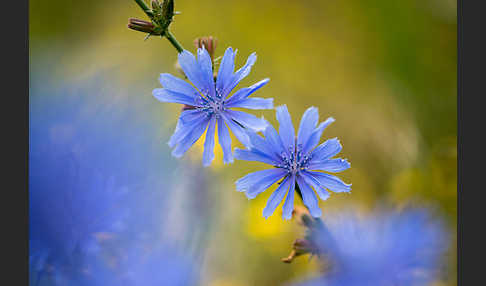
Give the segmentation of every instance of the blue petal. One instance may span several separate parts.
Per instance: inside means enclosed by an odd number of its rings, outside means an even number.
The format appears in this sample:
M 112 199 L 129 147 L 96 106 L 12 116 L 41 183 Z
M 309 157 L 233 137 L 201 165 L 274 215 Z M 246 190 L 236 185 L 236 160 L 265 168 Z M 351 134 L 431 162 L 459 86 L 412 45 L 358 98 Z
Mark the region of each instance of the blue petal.
M 347 184 L 342 181 L 342 180 L 335 176 L 321 172 L 311 171 L 305 171 L 306 173 L 310 175 L 318 181 L 321 186 L 325 187 L 325 188 L 337 193 L 342 192 L 349 192 L 351 189 L 351 184 Z
M 215 140 L 214 142 L 215 130 L 216 120 L 213 115 L 210 120 L 206 135 L 206 138 L 204 146 L 203 159 L 202 158 L 203 164 L 203 166 L 209 166 L 213 160 L 214 158 L 214 146 Z
M 247 99 L 240 100 L 236 102 L 229 104 L 226 105 L 226 107 L 231 107 L 252 109 L 256 110 L 263 109 L 273 109 L 273 98 L 245 98 Z
M 174 133 L 169 140 L 168 145 L 172 148 L 190 132 L 191 132 L 193 128 L 201 123 L 206 119 L 207 115 L 199 110 L 187 110 L 182 112 L 180 116 Z
M 173 151 L 172 154 L 173 156 L 178 158 L 182 156 L 202 135 L 206 129 L 207 123 L 208 125 L 209 118 L 205 118 L 202 122 L 193 126 L 191 131 L 181 140 L 178 143 L 176 147 Z
M 319 196 L 321 200 L 327 200 L 330 196 L 329 192 L 325 189 L 325 187 L 320 184 L 318 180 L 311 175 L 305 172 L 301 172 L 300 174 L 308 184 L 312 186 Z
M 291 184 L 291 180 L 289 176 L 287 176 L 281 183 L 277 188 L 271 195 L 268 200 L 266 205 L 263 211 L 263 215 L 266 219 L 267 218 L 272 215 L 275 210 L 283 199 L 289 188 Z
M 209 94 L 213 99 L 215 96 L 215 90 L 213 73 L 212 68 L 212 63 L 211 58 L 209 54 L 205 48 L 199 48 L 197 52 L 198 56 L 197 60 L 200 67 L 201 73 L 202 78 L 203 76 L 204 91 L 201 91 L 205 94 Z
M 279 134 L 285 147 L 287 147 L 286 151 L 294 150 L 295 146 L 295 133 L 291 118 L 286 105 L 281 106 L 277 107 L 276 117 L 279 122 Z
M 185 81 L 170 74 L 166 73 L 161 73 L 163 74 L 160 74 L 159 80 L 162 86 L 166 89 L 170 90 L 174 92 L 183 94 L 192 97 L 196 98 L 196 99 L 200 97 L 199 93 L 192 85 Z
M 262 117 L 263 118 L 259 118 L 251 114 L 246 113 L 241 111 L 231 110 L 226 110 L 226 114 L 227 114 L 234 120 L 246 128 L 252 129 L 253 130 L 257 132 L 262 131 L 266 128 L 268 124 L 266 120 Z
M 313 161 L 308 165 L 308 169 L 311 170 L 320 170 L 330 172 L 340 172 L 350 168 L 350 163 L 345 159 L 337 158 L 335 159 L 331 159 L 320 161 Z
M 252 161 L 257 161 L 265 163 L 272 165 L 275 165 L 279 163 L 277 162 L 268 155 L 260 151 L 256 150 L 244 150 L 237 148 L 235 148 L 234 154 L 235 158 L 239 160 Z
M 158 88 L 153 90 L 153 96 L 157 99 L 162 102 L 168 102 L 184 104 L 195 106 L 202 106 L 198 103 L 197 103 L 194 97 L 179 93 L 163 88 Z
M 216 88 L 218 92 L 222 97 L 226 97 L 229 93 L 230 92 L 222 94 L 225 89 L 225 84 L 228 84 L 232 79 L 235 65 L 234 64 L 235 58 L 235 54 L 230 46 L 229 48 L 227 48 L 223 57 L 221 61 L 220 67 L 218 73 L 216 84 Z
M 199 109 L 189 109 L 181 112 L 181 114 L 179 118 L 181 124 L 184 125 L 192 125 L 194 124 L 193 121 L 205 116 L 208 116 L 206 112 L 202 111 Z
M 250 147 L 251 145 L 248 134 L 246 132 L 241 126 L 236 123 L 230 118 L 229 118 L 223 114 L 222 115 L 222 116 L 225 122 L 240 142 L 246 147 Z
M 257 184 L 262 180 L 268 177 L 276 177 L 276 181 L 277 180 L 285 175 L 285 172 L 281 169 L 275 168 L 271 168 L 273 169 L 268 169 L 251 173 L 250 173 L 236 181 L 236 189 L 241 192 L 247 191 L 253 186 Z
M 252 199 L 275 183 L 287 174 L 288 173 L 284 170 L 279 168 L 274 169 L 279 171 L 277 171 L 273 174 L 262 178 L 250 187 L 249 188 L 245 193 L 246 196 L 250 199 Z
M 184 51 L 178 54 L 178 61 L 186 76 L 199 90 L 201 92 L 205 95 L 204 91 L 205 89 L 207 93 L 207 89 L 208 83 L 201 70 L 200 66 L 195 57 L 195 56 L 185 49 Z
M 257 90 L 259 89 L 267 83 L 268 83 L 269 79 L 264 79 L 249 87 L 243 88 L 234 93 L 234 95 L 229 98 L 226 103 L 226 107 L 231 107 L 231 105 L 235 104 L 242 100 L 246 99 L 253 93 Z
M 281 139 L 279 135 L 272 125 L 269 124 L 263 133 L 264 133 L 265 139 L 268 144 L 271 145 L 271 149 L 275 154 L 277 156 L 281 158 L 282 154 L 287 151 L 286 150 Z
M 303 147 L 307 142 L 312 133 L 316 127 L 318 122 L 319 117 L 318 110 L 316 107 L 309 107 L 304 113 L 301 119 L 297 137 L 297 144 Z
M 244 66 L 235 72 L 235 73 L 232 77 L 232 81 L 227 84 L 225 84 L 225 87 L 223 93 L 225 95 L 229 94 L 239 82 L 243 79 L 250 73 L 251 69 L 257 58 L 255 53 L 253 53 L 248 57 L 247 61 Z
M 314 148 L 319 142 L 323 132 L 331 123 L 335 121 L 333 117 L 329 117 L 316 128 L 309 137 L 307 141 L 308 142 L 304 142 L 303 153 L 306 154 Z
M 292 218 L 292 212 L 294 208 L 294 202 L 295 186 L 296 180 L 295 175 L 291 175 L 291 182 L 288 194 L 285 202 L 283 206 L 283 216 L 282 214 L 283 219 L 284 219 L 288 220 Z
M 225 164 L 228 163 L 233 163 L 233 157 L 231 147 L 231 138 L 229 132 L 225 123 L 222 117 L 218 117 L 217 119 L 218 129 L 218 140 L 223 152 L 223 161 Z
M 257 150 L 265 154 L 274 160 L 277 164 L 282 162 L 281 161 L 281 157 L 279 155 L 279 153 L 275 152 L 275 150 L 270 142 L 263 138 L 255 132 L 248 130 L 247 133 L 250 139 L 251 145 L 251 150 Z
M 300 188 L 303 199 L 304 204 L 306 205 L 309 210 L 310 214 L 314 217 L 320 217 L 322 214 L 322 212 L 318 205 L 318 201 L 316 196 L 312 188 L 305 181 L 300 175 L 297 175 L 296 177 L 299 188 Z
M 309 163 L 311 163 L 315 161 L 322 161 L 330 158 L 334 156 L 339 153 L 342 149 L 342 146 L 337 138 L 333 138 L 326 141 L 317 147 L 311 152 L 311 156 L 312 158 Z

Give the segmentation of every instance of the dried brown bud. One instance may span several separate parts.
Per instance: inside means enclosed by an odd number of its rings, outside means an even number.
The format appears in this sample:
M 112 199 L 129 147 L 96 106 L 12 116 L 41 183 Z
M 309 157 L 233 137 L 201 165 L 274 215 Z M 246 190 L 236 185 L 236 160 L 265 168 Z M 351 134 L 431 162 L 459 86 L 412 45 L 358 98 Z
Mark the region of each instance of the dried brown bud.
M 317 247 L 310 241 L 306 239 L 298 238 L 297 238 L 292 246 L 295 250 L 301 254 L 310 253 L 317 253 L 318 251 Z
M 217 39 L 212 37 L 213 36 L 209 36 L 207 37 L 203 37 L 197 38 L 194 40 L 194 44 L 196 48 L 196 49 L 201 48 L 204 46 L 205 48 L 208 52 L 212 60 L 214 61 L 214 54 L 217 44 Z
M 294 250 L 292 250 L 288 257 L 282 258 L 281 261 L 285 263 L 290 263 L 292 262 L 294 258 L 298 256 L 297 252 Z
M 284 262 L 287 263 L 291 263 L 295 257 L 306 254 L 310 253 L 311 254 L 318 254 L 318 250 L 311 241 L 310 241 L 306 239 L 296 239 L 293 244 L 292 246 L 292 250 L 288 257 L 280 259 Z

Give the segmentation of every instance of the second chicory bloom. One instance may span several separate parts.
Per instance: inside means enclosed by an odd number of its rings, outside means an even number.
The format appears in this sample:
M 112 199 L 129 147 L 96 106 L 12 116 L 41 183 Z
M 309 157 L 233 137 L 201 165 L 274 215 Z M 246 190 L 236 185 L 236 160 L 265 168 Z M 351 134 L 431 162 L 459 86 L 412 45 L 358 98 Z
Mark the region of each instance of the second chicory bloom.
M 263 131 L 265 139 L 255 133 L 249 132 L 251 145 L 247 150 L 235 149 L 235 157 L 240 160 L 257 161 L 273 165 L 275 168 L 250 173 L 236 182 L 236 190 L 244 192 L 248 198 L 252 199 L 278 181 L 283 179 L 278 187 L 270 197 L 266 206 L 263 211 L 263 216 L 269 218 L 288 192 L 283 208 L 283 219 L 291 219 L 294 202 L 294 190 L 298 185 L 304 202 L 313 217 L 321 217 L 321 212 L 314 189 L 322 200 L 326 200 L 329 196 L 328 190 L 335 192 L 347 192 L 351 191 L 351 185 L 345 183 L 337 177 L 323 172 L 338 172 L 348 169 L 350 165 L 345 158 L 330 159 L 340 152 L 342 147 L 337 138 L 328 140 L 318 146 L 322 134 L 325 128 L 335 120 L 331 117 L 318 125 L 318 110 L 314 107 L 308 108 L 302 117 L 297 136 L 296 136 L 287 105 L 277 107 L 276 117 L 279 122 L 279 133 L 270 125 Z
M 180 53 L 178 57 L 179 63 L 188 79 L 192 84 L 169 74 L 160 74 L 160 82 L 164 88 L 154 89 L 153 94 L 159 101 L 184 104 L 186 108 L 181 114 L 174 133 L 170 139 L 169 146 L 174 149 L 172 155 L 179 158 L 207 131 L 203 155 L 203 166 L 209 166 L 214 158 L 214 136 L 217 127 L 219 140 L 224 155 L 223 159 L 224 163 L 234 162 L 231 147 L 231 141 L 228 126 L 234 134 L 245 146 L 249 144 L 249 139 L 245 129 L 257 131 L 262 131 L 267 125 L 266 121 L 253 115 L 240 111 L 232 110 L 232 108 L 265 109 L 273 109 L 273 99 L 255 98 L 248 97 L 270 80 L 265 79 L 249 87 L 238 90 L 229 98 L 230 93 L 241 80 L 247 76 L 256 60 L 256 54 L 251 54 L 243 67 L 234 72 L 236 51 L 229 47 L 223 56 L 216 80 L 214 78 L 211 58 L 205 47 L 197 50 L 197 58 L 186 50 Z

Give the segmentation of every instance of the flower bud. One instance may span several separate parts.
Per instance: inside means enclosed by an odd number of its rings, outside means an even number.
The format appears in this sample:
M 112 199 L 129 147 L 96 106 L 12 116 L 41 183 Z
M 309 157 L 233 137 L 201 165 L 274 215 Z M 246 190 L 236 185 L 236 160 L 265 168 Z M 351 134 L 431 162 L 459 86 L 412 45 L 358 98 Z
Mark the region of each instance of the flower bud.
M 157 0 L 152 0 L 151 5 L 153 10 L 156 11 L 161 11 L 162 8 L 160 4 Z
M 162 4 L 162 17 L 167 26 L 172 22 L 172 19 L 174 15 L 174 1 L 172 0 L 164 0 Z
M 200 37 L 195 39 L 194 42 L 196 49 L 201 48 L 204 46 L 205 48 L 208 52 L 213 62 L 214 60 L 214 54 L 217 44 L 217 39 L 212 37 L 213 36 L 209 36 L 207 37 Z
M 155 31 L 155 26 L 153 23 L 143 20 L 136 19 L 134 18 L 130 18 L 129 21 L 128 28 L 134 30 L 153 34 Z

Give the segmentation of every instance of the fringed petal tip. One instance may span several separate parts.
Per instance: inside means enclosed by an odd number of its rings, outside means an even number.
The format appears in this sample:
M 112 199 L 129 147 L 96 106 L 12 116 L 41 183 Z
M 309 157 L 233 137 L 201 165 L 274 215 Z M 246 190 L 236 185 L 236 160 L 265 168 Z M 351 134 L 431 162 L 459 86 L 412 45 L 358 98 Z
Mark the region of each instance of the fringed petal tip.
M 177 149 L 174 149 L 171 153 L 172 156 L 179 159 L 180 158 L 185 154 L 183 153 L 181 153 L 177 152 Z
M 282 218 L 285 220 L 290 220 L 292 217 L 291 213 L 290 215 L 286 214 L 282 214 Z
M 256 52 L 254 52 L 250 54 L 247 61 L 251 64 L 249 65 L 253 65 L 256 61 L 257 59 L 257 55 Z
M 250 200 L 256 198 L 257 194 L 252 194 L 247 191 L 245 191 L 245 194 L 249 201 Z
M 325 122 L 332 123 L 336 121 L 334 117 L 333 119 L 332 115 L 331 117 L 328 117 L 325 121 Z
M 204 168 L 206 168 L 210 166 L 212 165 L 210 164 L 212 164 L 214 160 L 214 155 L 213 157 L 205 160 L 203 158 L 202 164 Z
M 207 54 L 207 49 L 206 49 L 204 44 L 203 43 L 201 47 L 197 49 L 197 53 L 198 55 L 203 53 L 206 52 Z M 208 54 L 209 56 L 209 53 Z
M 261 84 L 262 86 L 267 84 L 270 80 L 270 78 L 265 78 L 263 79 L 258 83 Z
M 176 144 L 170 141 L 168 141 L 167 144 L 170 148 L 173 148 L 175 145 Z

